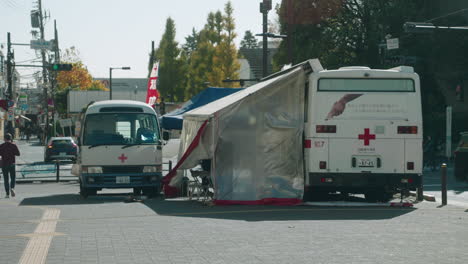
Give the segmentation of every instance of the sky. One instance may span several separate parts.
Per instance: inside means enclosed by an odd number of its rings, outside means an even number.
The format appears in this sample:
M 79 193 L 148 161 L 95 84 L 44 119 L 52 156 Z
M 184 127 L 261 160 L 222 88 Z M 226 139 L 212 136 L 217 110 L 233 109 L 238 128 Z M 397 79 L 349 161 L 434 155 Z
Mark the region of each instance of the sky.
M 170 16 L 176 23 L 176 40 L 181 44 L 185 43 L 185 37 L 191 34 L 193 28 L 198 31 L 204 27 L 209 12 L 223 11 L 227 0 L 103 0 L 42 0 L 42 8 L 50 18 L 46 19 L 45 30 L 45 40 L 53 39 L 54 20 L 56 20 L 59 37 L 59 45 L 61 50 L 74 46 L 80 53 L 80 58 L 93 76 L 97 78 L 109 78 L 109 67 L 117 67 L 130 66 L 131 70 L 112 70 L 113 78 L 146 78 L 147 72 L 148 55 L 151 49 L 151 41 L 155 41 L 156 49 L 164 32 L 166 19 Z M 7 31 L 11 33 L 11 43 L 29 43 L 32 38 L 31 33 L 30 11 L 37 8 L 37 0 L 0 0 L 0 43 L 3 47 L 2 52 L 6 54 Z M 254 34 L 262 32 L 262 15 L 259 10 L 259 4 L 262 0 L 231 0 L 234 9 L 237 37 L 236 42 L 238 46 L 246 30 L 250 30 Z M 31 64 L 30 60 L 41 57 L 36 55 L 35 51 L 26 46 L 14 46 L 16 63 Z M 17 68 L 23 78 L 22 83 L 30 81 L 37 68 Z M 270 11 L 268 20 L 277 20 L 274 11 Z M 281 0 L 273 0 L 273 6 L 281 2 Z M 256 38 L 261 41 L 261 36 Z

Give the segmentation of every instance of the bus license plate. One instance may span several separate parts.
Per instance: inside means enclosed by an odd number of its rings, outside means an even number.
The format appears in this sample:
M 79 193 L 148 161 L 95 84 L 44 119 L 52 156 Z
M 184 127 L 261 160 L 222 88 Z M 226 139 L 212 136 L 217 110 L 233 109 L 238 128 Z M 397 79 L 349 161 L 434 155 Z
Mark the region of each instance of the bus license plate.
M 117 176 L 116 179 L 116 183 L 119 184 L 123 184 L 130 183 L 130 176 Z
M 358 167 L 374 167 L 375 162 L 374 161 L 373 159 L 359 159 L 358 162 Z

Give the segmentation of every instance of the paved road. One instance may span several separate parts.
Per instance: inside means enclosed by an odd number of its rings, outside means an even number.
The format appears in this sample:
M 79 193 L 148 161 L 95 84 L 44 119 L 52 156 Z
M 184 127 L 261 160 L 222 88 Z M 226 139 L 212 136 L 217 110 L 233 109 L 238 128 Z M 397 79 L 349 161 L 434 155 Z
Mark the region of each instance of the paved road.
M 358 208 L 256 206 L 223 206 L 209 207 L 195 201 L 154 199 L 133 203 L 125 203 L 126 194 L 106 194 L 82 200 L 77 193 L 77 186 L 73 183 L 53 183 L 49 184 L 25 184 L 18 186 L 18 196 L 12 200 L 0 199 L 0 263 L 21 263 L 29 257 L 32 263 L 38 263 L 42 257 L 46 263 L 254 263 L 465 263 L 468 258 L 468 210 L 452 206 L 438 208 L 436 203 L 424 202 L 416 204 L 414 208 L 362 207 Z
M 291 207 L 271 206 L 206 206 L 197 201 L 190 201 L 182 199 L 163 200 L 159 198 L 127 203 L 128 194 L 121 190 L 107 190 L 103 194 L 83 200 L 78 194 L 78 185 L 73 181 L 59 183 L 21 184 L 17 186 L 18 197 L 0 200 L 0 264 L 21 263 L 230 263 L 465 263 L 468 258 L 468 212 L 467 208 L 451 205 L 439 208 L 439 203 L 424 202 L 415 204 L 415 208 L 367 207 L 322 207 L 300 206 Z M 426 175 L 426 190 L 438 181 L 435 173 Z M 18 142 L 23 153 L 38 146 L 22 145 Z M 455 192 L 458 188 L 458 183 L 451 183 L 451 190 Z M 40 148 L 30 151 L 40 153 Z M 169 157 L 177 152 L 167 153 Z M 176 149 L 175 142 L 170 145 Z

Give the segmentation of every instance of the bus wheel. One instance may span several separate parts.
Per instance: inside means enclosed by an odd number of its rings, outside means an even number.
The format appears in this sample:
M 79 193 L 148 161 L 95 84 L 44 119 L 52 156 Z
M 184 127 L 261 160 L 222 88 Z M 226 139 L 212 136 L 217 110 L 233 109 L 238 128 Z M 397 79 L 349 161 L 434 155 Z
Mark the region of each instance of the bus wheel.
M 97 195 L 97 189 L 87 189 L 88 196 L 91 195 Z
M 388 202 L 393 196 L 393 194 L 388 192 L 384 190 L 372 190 L 365 193 L 365 197 L 366 201 L 371 203 L 380 202 Z
M 146 187 L 148 188 L 143 188 L 143 195 L 148 196 L 148 198 L 153 198 L 159 196 L 160 192 L 160 188 L 158 187 Z
M 328 192 L 322 190 L 318 190 L 312 189 L 304 193 L 304 201 L 323 201 L 327 199 Z
M 374 203 L 378 201 L 378 197 L 379 195 L 377 191 L 375 190 L 371 190 L 373 191 L 369 191 L 365 193 L 365 200 L 370 203 Z
M 141 195 L 142 189 L 143 188 L 133 188 L 133 195 L 137 196 Z
M 83 187 L 80 183 L 80 196 L 85 199 L 88 197 L 89 193 L 88 194 L 88 189 Z

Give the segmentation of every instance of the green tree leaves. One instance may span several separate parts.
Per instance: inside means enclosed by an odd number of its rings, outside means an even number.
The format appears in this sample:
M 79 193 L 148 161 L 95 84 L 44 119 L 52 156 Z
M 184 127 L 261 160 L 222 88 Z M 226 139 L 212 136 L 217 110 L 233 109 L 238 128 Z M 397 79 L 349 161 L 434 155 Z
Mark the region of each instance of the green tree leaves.
M 237 60 L 238 54 L 234 41 L 236 37 L 232 5 L 229 1 L 225 6 L 224 13 L 220 11 L 210 12 L 207 17 L 207 21 L 203 29 L 198 32 L 193 28 L 192 34 L 185 38 L 186 42 L 180 49 L 178 44 L 175 40 L 175 24 L 173 20 L 168 18 L 166 22 L 166 29 L 156 51 L 155 59 L 160 61 L 159 82 L 158 88 L 162 96 L 167 98 L 172 101 L 185 101 L 209 86 L 229 87 L 234 86 L 232 83 L 226 84 L 221 81 L 228 78 L 234 79 L 238 79 L 240 66 Z
M 245 33 L 244 37 L 240 44 L 241 46 L 241 48 L 246 48 L 250 49 L 257 48 L 259 47 L 258 43 L 255 37 L 250 30 L 247 30 Z

